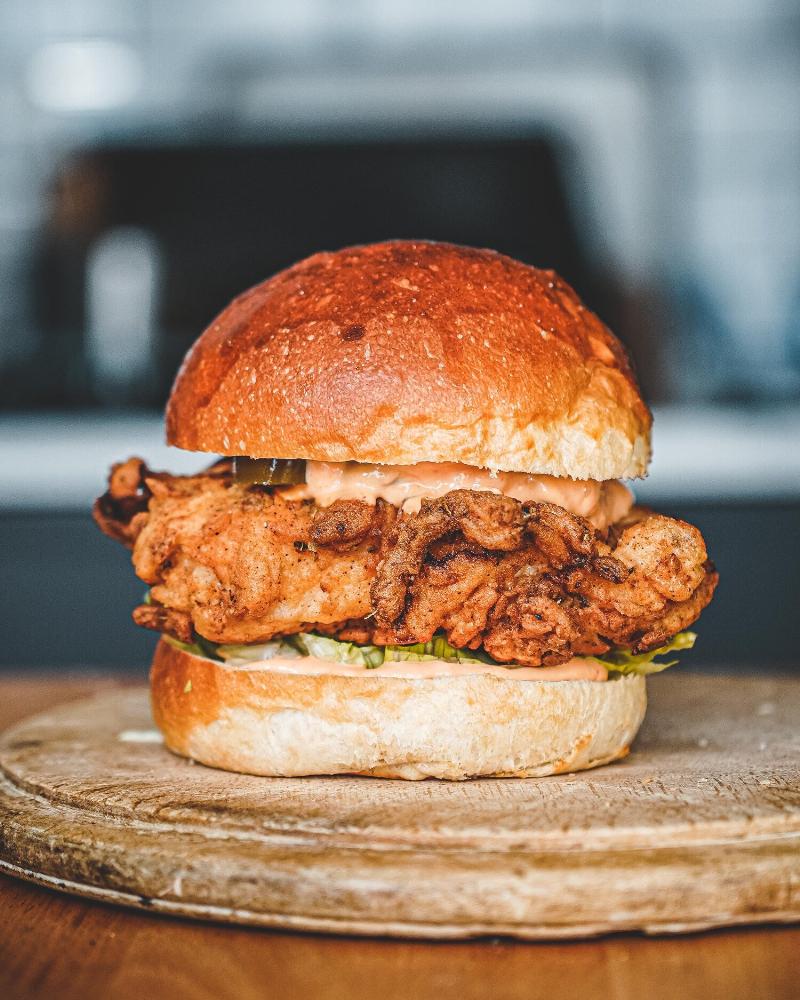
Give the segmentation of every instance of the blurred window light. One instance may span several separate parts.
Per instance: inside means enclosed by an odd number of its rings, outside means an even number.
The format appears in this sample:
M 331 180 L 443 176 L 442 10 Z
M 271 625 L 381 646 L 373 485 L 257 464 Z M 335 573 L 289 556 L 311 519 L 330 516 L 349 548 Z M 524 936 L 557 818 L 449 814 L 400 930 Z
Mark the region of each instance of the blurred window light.
M 143 80 L 143 68 L 139 54 L 128 45 L 114 41 L 101 39 L 86 39 L 78 41 L 61 41 L 46 44 L 35 52 L 28 67 L 27 87 L 30 98 L 37 106 L 50 111 L 75 112 L 104 110 L 121 106 L 131 101 L 140 90 Z
M 87 266 L 86 302 L 87 306 L 87 355 L 97 397 L 108 403 L 125 403 L 135 386 L 151 376 L 154 361 L 160 261 L 158 245 L 151 233 L 136 227 L 119 227 L 104 234 L 90 251 Z

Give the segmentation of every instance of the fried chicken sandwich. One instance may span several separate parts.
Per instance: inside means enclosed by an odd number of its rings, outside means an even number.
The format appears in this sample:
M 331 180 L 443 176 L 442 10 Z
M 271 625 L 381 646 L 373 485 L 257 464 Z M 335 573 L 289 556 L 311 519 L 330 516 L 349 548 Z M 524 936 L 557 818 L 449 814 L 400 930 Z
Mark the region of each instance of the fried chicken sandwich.
M 137 457 L 115 466 L 93 513 L 102 531 L 131 549 L 135 572 L 150 587 L 134 621 L 161 634 L 151 671 L 152 711 L 170 749 L 208 765 L 261 775 L 362 774 L 401 778 L 544 775 L 592 767 L 625 756 L 645 714 L 645 675 L 670 664 L 663 657 L 694 642 L 688 629 L 711 598 L 718 578 L 697 528 L 637 506 L 625 481 L 647 473 L 651 421 L 622 345 L 560 277 L 493 252 L 428 242 L 390 242 L 314 255 L 243 294 L 222 312 L 191 349 L 175 381 L 166 412 L 167 441 L 181 448 L 221 456 L 202 473 L 183 477 L 152 471 Z

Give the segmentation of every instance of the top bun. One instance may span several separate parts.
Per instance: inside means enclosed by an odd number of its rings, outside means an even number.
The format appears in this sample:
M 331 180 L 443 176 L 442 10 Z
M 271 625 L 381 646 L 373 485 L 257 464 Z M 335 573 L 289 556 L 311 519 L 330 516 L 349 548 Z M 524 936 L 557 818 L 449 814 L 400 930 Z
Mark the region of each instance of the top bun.
M 400 464 L 453 461 L 484 468 L 596 480 L 644 476 L 650 453 L 650 419 L 622 345 L 555 272 L 536 269 L 495 252 L 440 243 L 396 241 L 316 254 L 240 295 L 215 320 L 191 349 L 176 379 L 167 408 L 167 441 L 182 448 L 226 455 Z

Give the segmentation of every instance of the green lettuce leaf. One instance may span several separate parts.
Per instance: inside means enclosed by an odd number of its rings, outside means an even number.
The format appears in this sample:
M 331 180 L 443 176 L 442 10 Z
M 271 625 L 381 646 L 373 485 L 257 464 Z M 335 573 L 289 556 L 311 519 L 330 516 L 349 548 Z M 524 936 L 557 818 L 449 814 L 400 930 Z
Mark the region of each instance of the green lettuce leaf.
M 206 640 L 196 637 L 196 641 L 191 643 L 184 642 L 168 634 L 163 634 L 162 638 L 171 645 L 178 649 L 200 657 L 214 659 L 219 659 L 218 655 L 214 655 L 215 651 L 210 653 L 209 648 L 213 649 L 212 645 Z
M 312 633 L 299 633 L 286 639 L 297 650 L 303 655 L 314 656 L 324 660 L 361 666 L 370 669 L 380 666 L 384 660 L 384 651 L 382 647 L 346 642 Z
M 393 645 L 381 646 L 356 644 L 310 633 L 301 633 L 286 640 L 303 653 L 331 661 L 359 665 L 372 670 L 386 662 L 443 660 L 447 662 L 486 663 L 494 662 L 484 653 L 461 650 L 449 644 L 443 636 L 434 636 L 429 642 L 409 645 Z
M 660 672 L 676 664 L 679 660 L 673 659 L 663 663 L 659 658 L 675 651 L 690 649 L 694 646 L 697 636 L 692 632 L 686 631 L 677 634 L 670 642 L 661 647 L 637 655 L 625 648 L 617 648 L 595 658 L 612 672 L 620 674 L 635 674 L 646 675 Z
M 310 655 L 328 661 L 361 666 L 367 669 L 376 669 L 386 662 L 443 660 L 447 662 L 494 664 L 494 660 L 481 650 L 465 650 L 454 647 L 442 635 L 436 635 L 426 643 L 381 646 L 357 644 L 311 633 L 300 633 L 258 644 L 216 645 L 197 635 L 193 643 L 185 643 L 168 636 L 164 636 L 173 646 L 198 656 L 223 661 L 233 666 L 245 666 L 250 663 L 268 660 L 278 656 L 296 659 Z M 589 657 L 606 667 L 611 674 L 650 674 L 659 672 L 675 664 L 677 659 L 663 661 L 659 659 L 671 652 L 693 648 L 697 636 L 691 632 L 682 632 L 675 636 L 668 644 L 645 653 L 635 654 L 628 649 L 620 647 L 598 657 Z M 515 665 L 507 665 L 511 671 Z
M 265 643 L 242 645 L 220 645 L 213 648 L 214 657 L 236 666 L 282 656 L 293 658 L 312 656 L 328 661 L 362 666 L 366 669 L 375 669 L 385 662 L 442 660 L 453 662 L 489 664 L 494 662 L 488 655 L 480 651 L 461 650 L 454 647 L 442 636 L 434 636 L 429 642 L 410 645 L 391 645 L 385 646 L 365 645 L 343 641 L 313 633 L 300 633 Z M 190 652 L 195 652 L 195 648 L 173 639 L 173 644 Z M 202 652 L 196 655 L 210 655 Z
M 453 646 L 443 636 L 435 635 L 429 642 L 410 645 L 391 645 L 384 647 L 384 662 L 397 661 L 418 661 L 442 660 L 449 662 L 491 664 L 496 662 L 484 652 L 460 649 Z
M 254 662 L 261 662 L 279 656 L 292 659 L 301 658 L 302 654 L 286 642 L 280 639 L 262 643 L 250 644 L 237 644 L 218 645 L 215 649 L 217 657 L 234 666 L 241 666 Z

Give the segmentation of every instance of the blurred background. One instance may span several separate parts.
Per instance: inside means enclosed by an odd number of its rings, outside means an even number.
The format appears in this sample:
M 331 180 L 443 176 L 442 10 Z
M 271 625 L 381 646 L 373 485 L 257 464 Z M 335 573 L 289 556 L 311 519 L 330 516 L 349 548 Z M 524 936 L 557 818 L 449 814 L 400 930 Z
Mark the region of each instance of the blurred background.
M 138 452 L 157 467 L 193 472 L 203 461 L 164 446 L 160 414 L 176 367 L 193 339 L 233 295 L 309 252 L 390 237 L 425 237 L 493 247 L 564 275 L 631 349 L 656 418 L 654 472 L 637 490 L 640 499 L 699 524 L 723 576 L 718 596 L 702 620 L 698 648 L 687 660 L 696 669 L 792 669 L 800 637 L 800 7 L 790 0 L 572 0 L 562 3 L 515 0 L 293 0 L 292 4 L 230 0 L 5 0 L 0 9 L 0 475 L 1 667 L 145 667 L 155 640 L 129 621 L 141 593 L 125 552 L 97 532 L 87 514 L 110 462 Z

